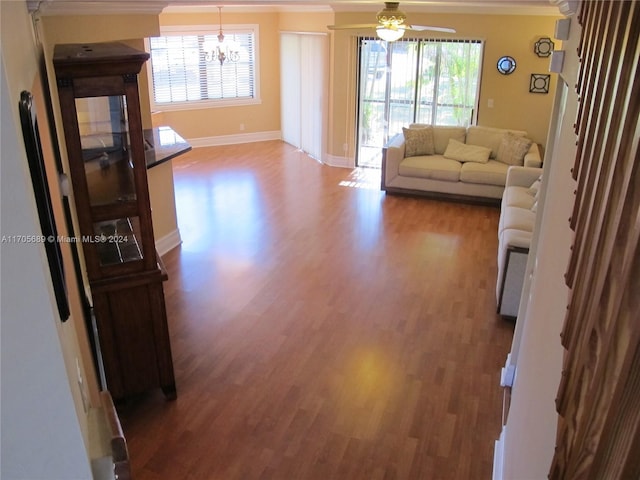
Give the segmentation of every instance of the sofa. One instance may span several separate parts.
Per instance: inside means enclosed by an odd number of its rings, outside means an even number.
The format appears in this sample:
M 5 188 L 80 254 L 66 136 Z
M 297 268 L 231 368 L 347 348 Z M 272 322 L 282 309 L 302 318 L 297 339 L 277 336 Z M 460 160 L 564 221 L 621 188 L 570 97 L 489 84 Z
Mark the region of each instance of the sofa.
M 452 126 L 434 126 L 423 124 L 411 124 L 398 134 L 383 148 L 382 157 L 381 190 L 390 193 L 416 194 L 499 204 L 504 190 L 508 168 L 512 166 L 541 167 L 542 161 L 538 145 L 527 138 L 527 133 L 522 131 L 475 126 L 464 127 Z
M 500 315 L 513 318 L 517 317 L 524 280 L 529 249 L 536 219 L 538 200 L 542 178 L 542 168 L 512 166 L 508 168 L 504 192 L 501 201 L 501 208 L 498 231 L 498 244 L 497 261 L 498 269 L 496 287 L 497 310 Z

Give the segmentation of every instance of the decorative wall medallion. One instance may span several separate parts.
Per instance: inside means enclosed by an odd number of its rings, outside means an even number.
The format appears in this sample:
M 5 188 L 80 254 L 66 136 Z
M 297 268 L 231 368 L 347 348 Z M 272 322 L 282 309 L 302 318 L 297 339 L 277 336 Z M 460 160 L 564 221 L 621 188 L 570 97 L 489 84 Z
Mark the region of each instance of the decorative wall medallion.
M 530 88 L 529 93 L 543 93 L 545 94 L 549 92 L 550 74 L 531 74 L 530 84 Z
M 553 51 L 554 47 L 554 42 L 550 38 L 546 37 L 541 37 L 535 44 L 534 50 L 538 57 L 549 57 Z
M 515 59 L 509 56 L 503 56 L 498 60 L 497 65 L 497 69 L 500 73 L 504 75 L 508 75 L 512 73 L 516 68 L 516 63 Z

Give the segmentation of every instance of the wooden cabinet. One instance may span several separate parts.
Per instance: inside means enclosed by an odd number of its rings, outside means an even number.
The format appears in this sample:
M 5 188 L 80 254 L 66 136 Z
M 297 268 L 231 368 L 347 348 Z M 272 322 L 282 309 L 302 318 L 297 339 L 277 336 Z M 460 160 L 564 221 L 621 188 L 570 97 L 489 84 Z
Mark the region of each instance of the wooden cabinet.
M 138 89 L 138 75 L 149 54 L 119 43 L 57 45 L 54 50 L 54 63 L 74 197 L 87 276 L 90 286 L 107 389 L 115 399 L 160 386 L 169 398 L 175 398 L 176 393 L 162 283 L 167 278 L 155 249 L 146 170 L 145 148 Z

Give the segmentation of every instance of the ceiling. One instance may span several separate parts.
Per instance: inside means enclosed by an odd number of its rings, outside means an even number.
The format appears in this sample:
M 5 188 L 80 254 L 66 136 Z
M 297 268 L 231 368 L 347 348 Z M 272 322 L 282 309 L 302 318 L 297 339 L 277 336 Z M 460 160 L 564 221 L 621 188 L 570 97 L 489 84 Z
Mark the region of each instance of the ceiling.
M 163 11 L 211 11 L 222 5 L 226 10 L 276 11 L 324 11 L 328 12 L 363 11 L 379 11 L 383 5 L 383 0 L 170 0 L 26 0 L 30 10 L 46 15 L 129 13 L 159 13 Z M 416 11 L 431 12 L 477 14 L 485 13 L 496 14 L 547 15 L 558 15 L 564 4 L 575 2 L 575 0 L 401 0 L 401 9 L 406 12 Z

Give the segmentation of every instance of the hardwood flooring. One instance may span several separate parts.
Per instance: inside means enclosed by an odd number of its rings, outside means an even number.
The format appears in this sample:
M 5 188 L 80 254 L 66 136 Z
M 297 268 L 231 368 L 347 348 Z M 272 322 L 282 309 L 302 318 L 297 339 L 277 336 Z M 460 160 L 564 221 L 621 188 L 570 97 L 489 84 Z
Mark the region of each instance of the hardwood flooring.
M 492 470 L 494 442 L 500 434 L 502 402 L 499 373 L 510 347 L 514 325 L 496 316 L 495 293 L 498 208 L 388 195 L 379 191 L 379 172 L 325 167 L 284 143 L 270 142 L 197 149 L 174 160 L 177 212 L 183 244 L 163 257 L 170 276 L 165 289 L 178 393 L 177 401 L 167 403 L 159 390 L 132 399 L 118 407 L 137 480 L 180 479 L 276 479 L 281 480 L 382 479 L 490 479 Z

